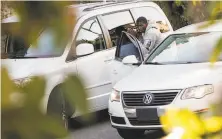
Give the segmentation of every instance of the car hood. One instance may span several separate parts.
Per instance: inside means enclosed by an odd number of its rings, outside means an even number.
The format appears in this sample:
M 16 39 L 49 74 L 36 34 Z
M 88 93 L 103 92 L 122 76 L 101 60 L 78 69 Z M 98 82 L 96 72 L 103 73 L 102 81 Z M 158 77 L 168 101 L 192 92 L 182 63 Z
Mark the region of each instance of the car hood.
M 63 65 L 58 63 L 60 63 L 60 61 L 55 59 L 58 59 L 56 58 L 37 58 L 33 59 L 1 59 L 1 68 L 6 68 L 9 74 L 11 79 L 17 79 L 33 76 L 43 75 L 51 73 L 56 69 L 58 69 L 58 65 Z
M 142 65 L 136 69 L 129 75 L 118 82 L 114 87 L 116 90 L 123 91 L 135 91 L 156 90 L 178 89 L 183 89 L 189 87 L 206 84 L 211 84 L 215 82 L 218 82 L 222 80 L 222 63 L 217 62 L 214 66 L 215 67 L 210 67 L 209 63 L 187 64 L 164 65 Z

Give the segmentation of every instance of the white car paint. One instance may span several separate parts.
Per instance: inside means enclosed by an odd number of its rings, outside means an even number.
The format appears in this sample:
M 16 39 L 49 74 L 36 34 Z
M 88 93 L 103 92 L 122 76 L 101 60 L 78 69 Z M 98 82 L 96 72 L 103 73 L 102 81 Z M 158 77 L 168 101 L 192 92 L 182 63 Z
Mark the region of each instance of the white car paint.
M 98 20 L 102 23 L 101 19 L 99 18 L 101 14 L 110 13 L 124 10 L 128 10 L 132 8 L 147 7 L 151 7 L 157 9 L 163 16 L 169 26 L 170 30 L 172 30 L 172 27 L 167 18 L 159 6 L 152 2 L 123 2 L 116 4 L 117 3 L 95 4 L 87 4 L 78 6 L 74 5 L 68 6 L 71 12 L 77 11 L 77 17 L 78 19 L 74 29 L 73 30 L 73 35 L 67 44 L 65 48 L 64 52 L 61 56 L 57 57 L 45 58 L 9 59 L 2 59 L 1 67 L 5 67 L 8 69 L 10 76 L 12 80 L 25 80 L 38 75 L 45 77 L 47 83 L 46 86 L 45 95 L 43 99 L 42 108 L 43 112 L 47 112 L 47 105 L 52 91 L 55 87 L 63 82 L 67 75 L 73 73 L 78 74 L 82 78 L 89 93 L 87 99 L 90 104 L 90 112 L 98 111 L 104 109 L 108 108 L 108 98 L 110 93 L 112 89 L 112 79 L 110 76 L 111 70 L 110 72 L 112 62 L 111 62 L 114 58 L 116 47 L 111 47 L 111 41 L 107 33 L 108 31 L 104 30 L 105 36 L 104 35 L 107 45 L 108 49 L 94 53 L 93 54 L 78 58 L 72 61 L 66 61 L 67 57 L 70 53 L 72 46 L 73 42 L 80 27 L 83 22 L 91 17 L 98 16 Z M 4 23 L 19 22 L 19 18 L 14 16 L 9 18 L 2 21 Z M 87 11 L 86 8 L 91 8 L 93 9 Z M 74 113 L 72 117 L 77 116 Z M 75 7 L 78 10 L 74 10 Z M 77 91 L 72 93 L 78 93 Z M 93 6 L 97 7 L 92 8 Z M 101 27 L 104 29 L 104 26 Z
M 136 113 L 136 109 L 141 108 L 147 109 L 152 108 L 157 108 L 158 116 L 161 116 L 166 108 L 172 107 L 181 108 L 187 108 L 191 110 L 196 112 L 208 109 L 210 104 L 216 103 L 220 100 L 221 102 L 222 86 L 222 61 L 217 61 L 212 68 L 209 62 L 200 63 L 184 64 L 154 65 L 150 64 L 143 64 L 137 68 L 130 74 L 129 74 L 114 85 L 112 93 L 109 100 L 109 108 L 108 108 L 110 116 L 112 117 L 123 118 L 126 124 L 120 124 L 112 121 L 111 117 L 111 121 L 112 126 L 118 129 L 159 129 L 164 125 L 158 124 L 148 124 L 144 123 L 144 121 L 142 125 L 133 125 L 129 120 L 130 117 L 137 117 Z M 163 93 L 172 92 L 174 91 L 179 92 L 175 97 L 171 103 L 166 105 L 148 106 L 126 106 L 123 97 L 123 93 L 132 94 L 132 98 L 136 95 L 142 93 L 144 94 L 149 93 Z M 205 96 L 199 99 L 192 98 L 182 100 L 181 97 L 186 89 L 191 87 L 200 86 L 203 85 L 213 85 L 213 93 Z M 222 31 L 222 20 L 218 20 L 214 25 L 209 27 L 205 29 L 197 29 L 201 25 L 206 24 L 206 22 L 190 25 L 177 30 L 172 34 L 185 33 L 195 32 L 216 31 Z M 117 90 L 119 93 L 120 101 L 111 101 L 113 94 L 117 94 Z M 129 64 L 124 66 L 130 66 Z
M 142 65 L 139 67 L 129 75 L 116 84 L 114 87 L 116 90 L 123 91 L 128 90 L 126 91 L 145 90 L 155 90 L 176 89 L 181 89 L 186 88 L 192 86 L 196 86 L 204 84 L 209 84 L 215 82 L 215 83 L 221 80 L 222 78 L 217 78 L 218 75 L 222 75 L 222 63 L 218 61 L 215 65 L 215 68 L 210 68 L 209 63 L 188 64 L 162 65 Z

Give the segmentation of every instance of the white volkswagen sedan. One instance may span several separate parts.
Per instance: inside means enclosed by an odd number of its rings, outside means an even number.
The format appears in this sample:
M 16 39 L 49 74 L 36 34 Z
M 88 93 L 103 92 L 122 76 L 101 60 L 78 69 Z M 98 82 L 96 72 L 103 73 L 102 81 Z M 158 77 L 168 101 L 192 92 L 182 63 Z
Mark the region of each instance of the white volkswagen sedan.
M 218 41 L 222 36 L 222 26 L 221 22 L 219 22 L 212 27 L 202 30 L 197 31 L 198 24 L 185 27 L 168 36 L 141 64 L 141 65 L 130 74 L 116 83 L 110 96 L 109 105 L 109 112 L 112 126 L 116 128 L 121 137 L 125 138 L 135 138 L 143 135 L 145 130 L 150 129 L 160 129 L 162 126 L 159 120 L 159 118 L 167 107 L 188 108 L 193 111 L 198 112 L 206 112 L 211 103 L 215 103 L 222 95 L 222 90 L 220 86 L 222 86 L 222 55 L 220 54 L 218 61 L 215 63 L 213 69 L 210 65 L 209 61 L 213 50 Z M 122 59 L 123 64 L 131 66 L 140 64 L 135 55 L 128 55 Z

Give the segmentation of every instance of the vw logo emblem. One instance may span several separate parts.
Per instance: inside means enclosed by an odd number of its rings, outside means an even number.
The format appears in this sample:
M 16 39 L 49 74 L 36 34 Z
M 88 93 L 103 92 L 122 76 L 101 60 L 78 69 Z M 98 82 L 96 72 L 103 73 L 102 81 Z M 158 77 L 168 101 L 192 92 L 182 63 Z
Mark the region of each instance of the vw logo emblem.
M 146 104 L 151 104 L 151 103 L 153 100 L 154 99 L 152 94 L 148 93 L 149 94 L 145 94 L 143 98 L 143 103 Z

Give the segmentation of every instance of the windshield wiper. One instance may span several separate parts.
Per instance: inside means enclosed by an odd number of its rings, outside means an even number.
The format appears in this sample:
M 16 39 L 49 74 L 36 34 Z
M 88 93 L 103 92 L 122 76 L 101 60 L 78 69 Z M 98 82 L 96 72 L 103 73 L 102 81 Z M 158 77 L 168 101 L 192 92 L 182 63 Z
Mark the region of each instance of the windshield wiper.
M 145 62 L 145 64 L 158 65 L 163 65 L 163 63 L 155 62 Z
M 180 62 L 176 64 L 186 64 L 199 63 L 203 63 L 200 61 L 188 61 L 184 62 Z
M 13 56 L 9 58 L 12 59 L 25 59 L 34 58 L 38 58 L 40 57 L 29 56 L 31 57 L 18 56 Z
M 156 62 L 145 62 L 145 64 L 158 65 L 171 64 L 186 64 L 199 63 L 203 63 L 200 61 L 184 61 L 180 62 L 166 62 L 162 63 Z

